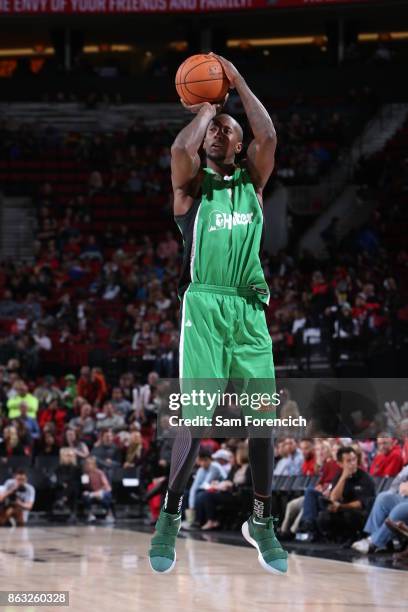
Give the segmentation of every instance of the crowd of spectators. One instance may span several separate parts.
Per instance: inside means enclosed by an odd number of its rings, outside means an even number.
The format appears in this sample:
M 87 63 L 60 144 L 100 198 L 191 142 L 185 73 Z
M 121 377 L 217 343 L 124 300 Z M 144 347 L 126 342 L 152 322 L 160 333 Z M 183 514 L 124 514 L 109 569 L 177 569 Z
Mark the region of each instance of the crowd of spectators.
M 62 134 L 51 127 L 38 132 L 26 126 L 1 126 L 0 155 L 1 160 L 30 160 L 59 151 L 90 170 L 83 191 L 70 198 L 62 197 L 54 182 L 25 184 L 25 191 L 34 197 L 38 223 L 33 262 L 2 262 L 0 266 L 0 394 L 1 416 L 0 468 L 22 460 L 37 467 L 45 458 L 55 463 L 51 512 L 67 508 L 72 522 L 81 511 L 89 521 L 95 520 L 95 504 L 102 506 L 108 522 L 114 521 L 112 479 L 115 469 L 136 469 L 146 504 L 154 521 L 167 480 L 171 449 L 170 440 L 155 438 L 155 422 L 159 407 L 161 378 L 178 376 L 178 312 L 177 281 L 181 266 L 181 243 L 170 230 L 155 236 L 143 231 L 132 232 L 126 224 L 96 227 L 97 197 L 114 194 L 123 202 L 130 194 L 158 207 L 150 215 L 169 219 L 169 147 L 172 135 L 161 128 L 150 130 L 134 124 L 127 134 L 104 135 Z M 296 257 L 282 251 L 275 255 L 262 254 L 262 263 L 271 291 L 271 303 L 266 313 L 277 365 L 300 359 L 305 346 L 326 342 L 329 366 L 348 361 L 359 350 L 366 365 L 374 353 L 383 358 L 391 346 L 394 351 L 403 337 L 407 318 L 406 254 L 402 243 L 388 249 L 386 223 L 378 230 L 373 224 L 347 239 L 347 248 L 332 253 L 323 264 L 308 252 Z M 275 477 L 319 478 L 292 499 L 279 498 L 277 513 L 281 515 L 283 537 L 297 534 L 308 540 L 344 535 L 351 541 L 364 529 L 370 538 L 355 546 L 362 552 L 388 545 L 391 532 L 381 532 L 385 518 L 404 520 L 405 486 L 380 493 L 389 503 L 389 514 L 375 501 L 374 479 L 404 476 L 408 457 L 406 422 L 400 430 L 381 434 L 376 443 L 334 439 L 277 440 Z M 225 526 L 237 507 L 249 508 L 251 478 L 245 440 L 205 441 L 199 455 L 197 473 L 185 498 L 185 527 L 198 526 L 205 531 Z M 1 522 L 23 523 L 36 500 L 23 469 L 0 488 Z M 282 131 L 297 149 L 306 131 L 314 134 L 316 118 L 306 123 L 294 114 Z M 403 190 L 389 165 L 389 176 L 382 184 L 383 189 Z M 330 130 L 342 130 L 342 117 L 331 117 Z M 94 361 L 106 354 L 102 366 L 88 367 L 92 348 Z M 379 209 L 374 214 L 388 219 L 389 210 Z M 118 365 L 115 372 L 107 367 L 114 359 Z M 7 185 L 16 194 L 16 183 Z M 86 358 L 80 359 L 83 346 Z
M 0 158 L 8 163 L 17 160 L 49 159 L 54 155 L 66 156 L 78 167 L 87 168 L 86 182 L 79 182 L 74 196 L 59 192 L 58 180 L 41 183 L 11 179 L 5 183 L 6 192 L 26 192 L 34 198 L 38 225 L 36 230 L 33 262 L 0 262 L 0 357 L 2 364 L 15 357 L 28 375 L 62 373 L 65 365 L 72 371 L 89 361 L 90 351 L 94 351 L 95 364 L 106 365 L 106 360 L 114 356 L 119 369 L 129 369 L 132 360 L 144 377 L 151 368 L 161 375 L 177 376 L 178 311 L 177 282 L 181 266 L 181 241 L 171 229 L 154 235 L 140 224 L 133 232 L 131 225 L 115 220 L 101 224 L 98 220 L 104 197 L 119 199 L 109 200 L 110 214 L 124 202 L 130 218 L 142 207 L 148 208 L 150 219 L 163 218 L 163 228 L 171 227 L 169 185 L 169 145 L 173 134 L 160 127 L 148 128 L 136 123 L 125 133 L 106 134 L 64 133 L 50 126 L 34 127 L 2 124 L 1 130 Z M 300 361 L 310 347 L 324 345 L 327 362 L 334 367 L 356 354 L 365 365 L 399 347 L 406 328 L 407 291 L 406 274 L 407 257 L 402 243 L 389 244 L 386 221 L 394 208 L 376 208 L 370 223 L 339 245 L 333 240 L 329 259 L 323 262 L 307 251 L 295 256 L 284 250 L 272 256 L 264 252 L 262 262 L 271 290 L 271 301 L 267 315 L 277 365 Z M 341 115 L 334 115 L 318 127 L 316 114 L 306 119 L 295 113 L 278 127 L 283 137 L 282 155 L 287 153 L 290 141 L 297 151 L 303 139 L 319 130 L 329 130 L 335 140 L 344 127 Z M 405 191 L 389 163 L 382 183 L 386 196 Z M 284 166 L 278 156 L 277 171 Z
M 357 441 L 342 438 L 308 439 L 297 440 L 291 437 L 278 439 L 275 449 L 275 455 L 273 512 L 280 518 L 279 536 L 283 540 L 334 542 L 352 548 L 362 554 L 385 551 L 391 546 L 396 534 L 402 535 L 408 524 L 408 420 L 404 421 L 397 438 L 386 432 L 381 432 L 375 440 Z M 232 525 L 238 527 L 242 518 L 250 508 L 251 474 L 248 462 L 247 441 L 226 440 L 215 453 L 203 443 L 197 462 L 197 470 L 186 498 L 184 529 L 216 530 Z M 408 554 L 404 551 L 396 554 L 396 560 L 408 562 Z M 408 539 L 401 537 L 402 550 Z M 286 478 L 286 484 L 278 481 Z M 364 533 L 369 535 L 360 539 Z M 394 542 L 399 550 L 400 545 Z
M 80 511 L 87 521 L 95 521 L 94 507 L 98 503 L 105 511 L 105 521 L 114 522 L 112 480 L 115 469 L 135 469 L 140 483 L 140 494 L 152 521 L 156 519 L 167 483 L 170 463 L 172 441 L 170 437 L 156 437 L 157 417 L 165 422 L 162 388 L 165 383 L 152 371 L 145 384 L 140 384 L 130 372 L 125 372 L 113 386 L 108 383 L 101 369 L 84 366 L 77 378 L 71 373 L 58 380 L 49 375 L 26 384 L 15 361 L 0 369 L 1 426 L 0 467 L 19 466 L 13 479 L 8 479 L 0 489 L 0 524 L 13 520 L 22 525 L 35 502 L 35 492 L 21 466 L 52 466 L 48 512 L 69 511 L 69 521 L 76 521 Z M 283 538 L 296 537 L 300 540 L 337 539 L 351 543 L 357 539 L 356 548 L 360 552 L 384 548 L 392 539 L 392 531 L 382 528 L 385 518 L 400 522 L 408 519 L 405 502 L 408 458 L 408 418 L 387 421 L 393 431 L 379 433 L 376 440 L 356 440 L 340 438 L 305 438 L 298 440 L 290 436 L 276 439 L 274 478 L 278 494 L 274 499 L 274 513 L 281 517 L 281 534 Z M 251 474 L 248 462 L 247 442 L 243 439 L 203 439 L 197 463 L 197 469 L 185 496 L 185 529 L 196 527 L 205 531 L 234 526 L 251 506 Z M 381 521 L 376 499 L 376 487 L 386 480 L 392 487 L 380 493 L 377 499 L 387 501 L 388 514 L 381 505 Z M 278 479 L 291 478 L 292 486 L 281 496 Z M 282 409 L 286 413 L 297 407 L 290 396 Z M 406 415 L 406 407 L 394 406 L 388 413 Z M 364 528 L 372 540 L 357 540 Z M 381 528 L 381 537 L 376 539 L 375 531 Z
M 20 377 L 18 363 L 14 360 L 8 367 L 0 366 L 0 432 L 0 469 L 18 468 L 16 479 L 23 467 L 52 469 L 56 481 L 50 481 L 51 491 L 48 511 L 64 505 L 69 509 L 72 521 L 76 516 L 78 501 L 82 501 L 82 508 L 90 520 L 95 520 L 90 508 L 93 501 L 101 503 L 108 511 L 107 520 L 113 520 L 111 509 L 111 480 L 115 469 L 136 469 L 143 488 L 168 469 L 170 458 L 170 440 L 157 441 L 155 435 L 159 380 L 155 372 L 151 372 L 145 385 L 138 384 L 132 373 L 124 373 L 116 386 L 109 386 L 102 371 L 97 368 L 82 367 L 79 378 L 69 374 L 58 380 L 49 375 L 27 383 Z M 30 501 L 32 506 L 35 495 L 31 491 Z M 15 490 L 8 492 L 4 490 L 7 498 Z M 83 489 L 85 475 L 88 486 Z M 21 523 L 20 513 L 15 519 Z

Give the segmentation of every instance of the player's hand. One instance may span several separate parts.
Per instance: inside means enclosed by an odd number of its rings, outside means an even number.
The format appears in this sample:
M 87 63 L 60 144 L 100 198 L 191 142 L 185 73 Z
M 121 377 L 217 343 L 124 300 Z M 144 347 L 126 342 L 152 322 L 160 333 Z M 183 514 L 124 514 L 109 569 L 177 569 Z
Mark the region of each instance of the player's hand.
M 222 108 L 225 104 L 228 98 L 228 93 L 223 101 L 217 104 L 212 104 L 208 102 L 205 102 L 193 105 L 188 105 L 182 98 L 180 100 L 184 108 L 190 112 L 196 114 L 201 111 L 208 111 L 211 116 L 213 117 L 220 112 Z
M 225 73 L 229 81 L 230 85 L 230 89 L 236 88 L 237 80 L 242 77 L 239 72 L 235 66 L 228 60 L 214 53 L 209 54 L 217 58 L 222 65 Z

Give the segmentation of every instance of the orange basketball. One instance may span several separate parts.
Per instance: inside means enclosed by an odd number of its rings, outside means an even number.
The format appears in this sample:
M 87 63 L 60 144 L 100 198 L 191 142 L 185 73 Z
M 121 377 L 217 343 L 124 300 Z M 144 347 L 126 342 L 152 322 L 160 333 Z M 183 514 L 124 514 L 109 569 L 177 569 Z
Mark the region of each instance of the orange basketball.
M 229 88 L 229 82 L 222 66 L 218 59 L 211 55 L 199 54 L 188 57 L 177 70 L 175 81 L 176 88 L 179 95 L 187 104 L 192 105 L 207 102 L 214 103 L 222 101 L 227 93 Z

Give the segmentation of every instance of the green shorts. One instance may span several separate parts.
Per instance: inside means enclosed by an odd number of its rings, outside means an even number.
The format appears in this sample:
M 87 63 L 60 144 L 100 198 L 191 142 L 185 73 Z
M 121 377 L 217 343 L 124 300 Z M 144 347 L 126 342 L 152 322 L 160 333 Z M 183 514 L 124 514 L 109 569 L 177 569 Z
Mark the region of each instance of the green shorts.
M 232 381 L 236 391 L 242 393 L 264 393 L 272 395 L 275 391 L 275 373 L 272 350 L 272 341 L 267 327 L 263 303 L 258 298 L 255 292 L 250 288 L 216 286 L 191 283 L 183 296 L 180 338 L 179 372 L 181 391 L 186 394 L 193 389 L 204 389 L 212 393 L 219 391 L 223 393 L 228 381 Z M 204 414 L 203 409 L 194 410 L 192 405 L 182 411 L 184 419 L 199 414 Z M 260 410 L 270 417 L 275 414 L 275 408 L 271 405 L 263 404 Z M 213 406 L 211 410 L 207 409 L 206 415 L 211 416 L 217 406 Z M 249 411 L 241 402 L 240 406 L 243 414 Z M 249 413 L 254 414 L 252 407 Z

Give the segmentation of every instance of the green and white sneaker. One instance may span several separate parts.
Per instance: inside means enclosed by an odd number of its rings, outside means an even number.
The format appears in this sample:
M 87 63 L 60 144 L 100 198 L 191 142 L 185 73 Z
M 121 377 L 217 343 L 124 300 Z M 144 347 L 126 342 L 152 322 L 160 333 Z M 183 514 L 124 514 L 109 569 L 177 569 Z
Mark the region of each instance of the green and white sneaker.
M 287 573 L 287 564 L 288 554 L 281 546 L 275 535 L 274 528 L 274 521 L 277 521 L 273 517 L 259 518 L 252 516 L 242 525 L 242 533 L 246 541 L 248 542 L 258 550 L 258 560 L 263 568 L 272 573 L 281 575 Z
M 161 510 L 160 514 L 155 527 L 155 533 L 151 541 L 151 547 L 149 551 L 149 561 L 151 569 L 155 572 L 160 573 L 167 573 L 173 570 L 176 563 L 176 557 L 175 544 L 178 533 L 180 529 L 181 521 L 181 514 L 171 514 Z

